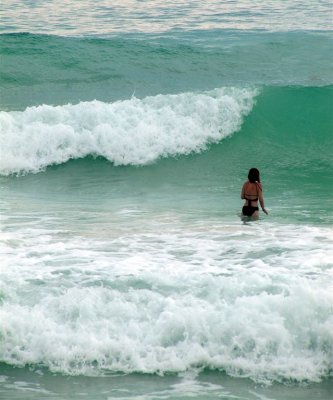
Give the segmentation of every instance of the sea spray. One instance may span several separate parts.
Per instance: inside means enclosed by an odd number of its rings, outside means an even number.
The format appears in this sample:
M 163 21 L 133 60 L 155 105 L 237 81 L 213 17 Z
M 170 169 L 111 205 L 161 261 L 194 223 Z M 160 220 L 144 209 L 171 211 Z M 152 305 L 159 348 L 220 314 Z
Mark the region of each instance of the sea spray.
M 209 143 L 215 143 L 239 130 L 244 116 L 251 112 L 258 89 L 222 88 L 202 93 L 184 93 L 176 95 L 161 95 L 148 97 L 141 100 L 134 97 L 130 100 L 107 103 L 98 101 L 84 102 L 74 105 L 55 106 L 45 105 L 27 108 L 24 112 L 0 112 L 1 136 L 0 144 L 2 155 L 0 163 L 0 170 L 3 175 L 27 172 L 38 172 L 49 165 L 63 163 L 71 159 L 80 158 L 90 155 L 105 157 L 116 165 L 142 165 L 151 163 L 161 157 L 174 156 L 203 151 Z

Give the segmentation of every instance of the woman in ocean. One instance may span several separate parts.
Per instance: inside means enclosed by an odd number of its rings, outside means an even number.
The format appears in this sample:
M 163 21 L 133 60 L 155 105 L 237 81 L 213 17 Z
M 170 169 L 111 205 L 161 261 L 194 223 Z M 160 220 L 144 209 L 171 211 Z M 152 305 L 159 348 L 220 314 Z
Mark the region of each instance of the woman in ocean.
M 259 216 L 258 199 L 262 209 L 265 214 L 269 214 L 268 213 L 264 206 L 264 202 L 262 190 L 262 186 L 260 182 L 260 174 L 258 168 L 250 168 L 248 175 L 248 179 L 243 185 L 241 194 L 241 198 L 245 199 L 245 203 L 242 209 L 242 214 L 249 217 L 258 218 Z

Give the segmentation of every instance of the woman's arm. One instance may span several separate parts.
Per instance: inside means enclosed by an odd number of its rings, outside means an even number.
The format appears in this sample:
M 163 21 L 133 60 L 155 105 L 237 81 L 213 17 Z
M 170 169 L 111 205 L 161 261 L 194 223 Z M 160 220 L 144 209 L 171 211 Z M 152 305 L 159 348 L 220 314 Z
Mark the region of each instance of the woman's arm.
M 264 204 L 264 200 L 263 196 L 262 187 L 261 183 L 257 182 L 256 182 L 258 190 L 258 196 L 260 205 L 264 213 L 268 215 L 268 213 L 266 209 L 265 208 Z

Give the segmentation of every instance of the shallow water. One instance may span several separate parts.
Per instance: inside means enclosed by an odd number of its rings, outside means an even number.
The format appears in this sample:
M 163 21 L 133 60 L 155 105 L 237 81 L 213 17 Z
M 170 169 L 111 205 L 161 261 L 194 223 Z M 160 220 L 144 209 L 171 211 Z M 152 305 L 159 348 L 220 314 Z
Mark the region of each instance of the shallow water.
M 159 399 L 179 399 L 194 398 L 200 400 L 206 400 L 219 398 L 224 399 L 245 399 L 254 400 L 258 399 L 295 400 L 309 399 L 311 398 L 330 399 L 332 394 L 332 384 L 330 380 L 323 382 L 320 386 L 312 384 L 294 385 L 293 384 L 268 386 L 254 383 L 247 379 L 231 378 L 222 373 L 206 371 L 198 375 L 196 372 L 185 373 L 178 376 L 173 375 L 159 376 L 136 374 L 127 375 L 115 374 L 111 376 L 97 378 L 87 377 L 65 377 L 50 373 L 42 369 L 32 372 L 27 369 L 15 369 L 6 367 L 1 369 L 0 382 L 0 393 L 7 398 L 24 398 L 28 400 L 33 399 L 63 399 L 67 398 L 78 399 L 93 398 L 97 400 L 112 399 L 126 400 Z

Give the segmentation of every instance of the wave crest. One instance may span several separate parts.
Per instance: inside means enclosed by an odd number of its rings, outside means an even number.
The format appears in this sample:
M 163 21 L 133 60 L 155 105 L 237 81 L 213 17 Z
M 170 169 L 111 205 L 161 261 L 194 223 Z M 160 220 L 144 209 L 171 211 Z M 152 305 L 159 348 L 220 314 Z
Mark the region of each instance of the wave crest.
M 182 155 L 202 151 L 211 143 L 215 143 L 239 130 L 244 117 L 252 110 L 257 93 L 256 89 L 220 88 L 208 92 L 198 93 L 191 92 L 174 95 L 159 95 L 139 99 L 134 97 L 128 100 L 106 103 L 100 101 L 82 102 L 75 105 L 69 104 L 61 106 L 42 105 L 37 107 L 30 107 L 20 112 L 0 112 L 1 137 L 0 141 L 2 152 L 0 164 L 0 174 L 5 175 L 16 173 L 38 172 L 50 165 L 63 163 L 71 159 L 81 158 L 88 155 L 103 156 L 116 165 L 143 165 L 151 163 L 162 157 Z

